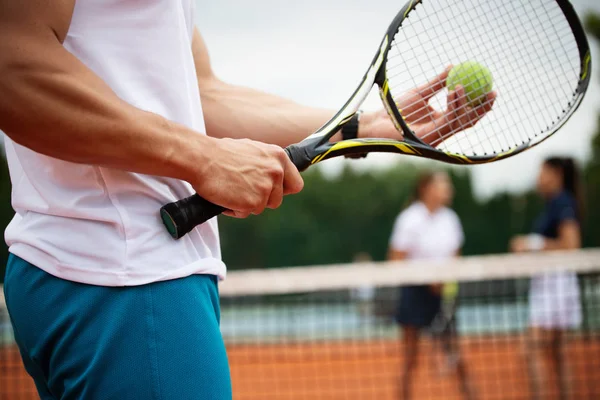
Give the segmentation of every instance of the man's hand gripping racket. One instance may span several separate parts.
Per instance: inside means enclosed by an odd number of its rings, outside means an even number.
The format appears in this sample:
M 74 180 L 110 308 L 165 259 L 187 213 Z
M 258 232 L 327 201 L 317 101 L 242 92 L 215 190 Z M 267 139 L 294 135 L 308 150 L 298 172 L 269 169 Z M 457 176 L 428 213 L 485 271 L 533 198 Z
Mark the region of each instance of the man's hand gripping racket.
M 575 111 L 581 102 L 589 84 L 591 65 L 590 51 L 583 29 L 570 3 L 566 0 L 533 0 L 526 2 L 519 0 L 411 0 L 394 18 L 363 80 L 348 101 L 330 121 L 306 139 L 285 149 L 287 155 L 300 172 L 321 161 L 340 156 L 354 156 L 371 152 L 390 152 L 427 158 L 455 164 L 478 164 L 501 160 L 533 147 L 558 131 Z M 197 194 L 161 208 L 161 218 L 173 238 L 180 238 L 200 224 L 227 210 L 206 200 Z M 332 137 L 350 121 L 375 85 L 379 88 L 384 110 L 372 116 L 366 137 L 332 142 Z M 491 85 L 491 73 L 496 91 L 482 90 Z

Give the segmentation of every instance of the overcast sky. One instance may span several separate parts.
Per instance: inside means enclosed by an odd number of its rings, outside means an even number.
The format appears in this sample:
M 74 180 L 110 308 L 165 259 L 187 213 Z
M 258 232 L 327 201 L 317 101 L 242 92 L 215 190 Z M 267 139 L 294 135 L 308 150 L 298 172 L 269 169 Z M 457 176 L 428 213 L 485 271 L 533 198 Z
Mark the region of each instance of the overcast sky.
M 387 26 L 404 1 L 378 0 L 363 1 L 351 0 L 306 0 L 294 2 L 277 0 L 197 0 L 197 23 L 207 43 L 214 70 L 224 80 L 278 94 L 308 105 L 339 109 L 359 82 Z M 593 82 L 579 110 L 559 133 L 538 147 L 519 156 L 497 163 L 469 168 L 473 170 L 477 193 L 485 197 L 500 190 L 522 190 L 533 184 L 541 159 L 550 154 L 572 155 L 583 161 L 590 157 L 589 146 L 600 109 L 600 81 L 598 43 L 592 41 Z M 381 168 L 400 161 L 401 157 L 388 155 L 370 155 L 368 159 L 352 163 L 357 168 Z M 574 0 L 573 4 L 581 16 L 587 10 L 600 11 L 600 3 L 596 0 Z M 334 175 L 346 161 L 330 160 L 320 167 Z M 369 98 L 364 108 L 371 111 L 381 106 L 376 95 Z

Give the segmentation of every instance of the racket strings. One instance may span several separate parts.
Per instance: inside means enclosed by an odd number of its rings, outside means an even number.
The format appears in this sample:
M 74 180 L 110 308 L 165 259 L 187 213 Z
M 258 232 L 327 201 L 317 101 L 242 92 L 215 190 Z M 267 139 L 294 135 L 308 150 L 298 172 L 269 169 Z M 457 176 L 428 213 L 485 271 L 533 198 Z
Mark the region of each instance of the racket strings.
M 521 79 L 517 79 L 517 83 L 521 84 L 525 84 L 526 82 L 522 77 Z M 425 106 L 421 108 L 416 110 L 415 110 L 414 114 L 416 114 L 420 111 L 422 111 L 426 108 Z M 391 79 L 393 79 L 397 76 L 402 75 L 404 74 L 401 72 L 397 74 L 392 76 Z M 511 141 L 516 142 L 519 141 L 514 138 Z M 414 122 L 423 122 L 423 120 L 419 120 L 419 119 Z M 428 135 L 426 135 L 422 138 L 426 138 L 432 134 Z M 567 94 L 565 91 L 565 96 L 571 95 L 573 94 Z M 397 90 L 393 89 L 392 89 L 394 93 Z M 440 136 L 440 139 L 444 139 L 444 138 Z M 406 83 L 408 81 L 406 81 L 402 83 Z M 409 114 L 409 117 L 413 116 Z
M 503 145 L 503 143 L 511 142 L 517 145 L 521 144 L 526 141 L 521 138 L 515 137 L 513 130 L 505 130 L 503 140 L 497 139 L 497 136 L 492 136 L 489 131 L 485 131 L 480 135 L 476 137 L 473 135 L 465 135 L 462 142 L 467 142 L 469 148 L 473 148 L 493 139 L 493 147 L 502 152 L 506 150 Z M 490 13 L 483 13 L 482 16 L 487 25 L 492 28 L 494 37 L 498 38 L 502 40 L 506 40 L 506 32 L 499 31 L 495 29 L 489 18 Z M 491 56 L 491 47 L 487 47 L 484 43 L 475 43 L 477 47 L 486 49 L 481 56 L 488 58 Z M 500 13 L 495 15 L 494 18 L 505 18 L 509 17 L 509 12 L 501 11 Z M 507 59 L 509 55 L 506 50 L 506 48 L 501 48 L 500 53 L 503 59 Z M 462 35 L 467 35 L 466 25 L 460 25 Z M 453 12 L 452 18 L 456 18 L 456 8 L 452 8 Z M 520 86 L 526 82 L 518 82 Z M 480 38 L 481 37 L 475 37 L 475 42 Z M 472 45 L 468 51 L 473 51 Z M 463 145 L 458 148 L 464 148 L 467 146 Z M 517 51 L 520 51 L 520 47 L 516 47 Z M 515 16 L 510 16 L 511 20 Z
M 403 116 L 417 135 L 422 130 L 421 139 L 445 151 L 472 156 L 495 154 L 511 150 L 525 143 L 544 139 L 565 118 L 577 102 L 580 64 L 577 44 L 567 21 L 558 5 L 552 0 L 534 0 L 527 2 L 508 0 L 500 2 L 467 0 L 459 2 L 440 0 L 425 2 L 411 12 L 394 38 L 387 59 L 387 71 L 390 91 L 396 100 Z M 493 76 L 496 97 L 492 110 L 483 118 L 466 118 L 465 115 L 474 116 L 479 106 L 439 88 L 427 90 L 427 83 L 444 71 L 448 65 L 458 65 L 467 61 L 475 61 L 487 67 Z M 461 75 L 459 83 L 466 89 L 473 84 L 477 86 L 478 73 Z M 422 93 L 410 104 L 406 104 L 406 94 Z M 479 120 L 472 126 L 473 120 Z
M 490 140 L 489 134 L 484 134 L 479 136 L 479 143 L 473 143 L 473 140 L 477 142 L 477 138 L 473 135 L 465 135 L 463 138 L 463 142 L 467 142 L 466 146 L 461 144 L 458 148 L 462 149 L 466 147 L 470 148 L 474 148 L 475 146 L 480 145 L 482 141 Z M 477 46 L 485 49 L 483 56 L 487 58 L 491 56 L 489 48 L 483 47 L 481 43 L 476 43 Z M 495 140 L 493 144 L 502 151 L 504 151 L 501 140 Z M 463 35 L 468 34 L 465 31 L 464 26 L 460 25 L 459 27 Z M 505 51 L 502 51 L 502 58 L 507 58 L 507 55 Z M 442 143 L 447 139 L 448 135 L 442 138 Z M 498 32 L 494 32 L 495 35 L 498 36 Z M 509 139 L 515 141 L 514 137 Z M 478 37 L 475 37 L 475 41 L 477 41 Z M 468 107 L 466 104 L 462 107 Z M 464 129 L 466 127 L 462 126 L 460 127 Z M 487 20 L 487 13 L 485 16 Z M 452 17 L 454 19 L 454 13 Z M 489 19 L 487 22 L 489 23 Z M 466 79 L 469 80 L 469 78 Z
M 543 83 L 538 80 L 540 79 L 536 79 L 541 75 L 538 73 L 536 73 L 532 75 L 536 82 L 534 82 L 538 85 L 542 84 Z M 521 115 L 521 118 L 532 119 L 528 117 L 534 117 L 539 114 L 529 113 L 531 114 L 525 115 Z M 514 139 L 514 135 L 512 135 L 512 137 L 506 139 L 512 140 L 514 144 L 519 142 Z M 527 83 L 525 82 L 518 82 L 519 86 L 519 87 L 523 87 Z M 522 52 L 518 51 L 519 58 L 520 57 L 524 57 Z M 541 109 L 548 109 L 548 105 L 547 104 Z M 513 132 L 513 130 L 507 130 L 504 132 Z M 538 30 L 532 30 L 535 34 Z M 520 24 L 523 24 L 523 21 L 519 21 Z M 520 50 L 520 47 L 516 47 L 517 50 Z M 521 139 L 521 142 L 524 142 L 526 140 Z M 544 100 L 543 96 L 540 100 Z M 522 14 L 517 14 L 518 17 Z M 519 110 L 517 111 L 521 111 L 523 110 Z M 526 138 L 529 139 L 530 137 Z
M 468 139 L 469 144 L 472 148 L 474 146 L 471 140 L 472 136 L 467 136 L 464 138 Z M 493 138 L 488 135 L 486 135 L 486 137 L 481 139 L 486 140 L 486 139 L 490 140 Z M 518 141 L 513 137 L 511 137 L 510 140 L 516 143 Z M 520 82 L 521 85 L 524 82 Z M 510 132 L 512 131 L 508 131 L 506 132 Z M 481 141 L 482 140 L 478 141 L 481 142 Z M 464 128 L 463 126 L 462 128 Z M 463 145 L 462 147 L 464 147 Z M 487 15 L 486 16 L 487 18 Z
M 545 12 L 548 18 L 548 20 L 553 22 L 558 18 L 563 19 L 564 17 L 562 13 L 557 13 L 551 18 L 546 8 L 541 8 L 541 11 Z M 570 29 L 565 23 L 565 28 L 562 32 L 556 31 L 555 34 L 559 36 L 565 35 L 570 33 Z M 555 58 L 559 58 L 559 54 L 556 52 L 556 48 L 553 46 L 549 46 L 548 50 L 552 52 Z M 540 35 L 540 30 L 536 29 L 532 31 L 536 35 L 539 42 L 543 42 L 543 38 Z M 563 63 L 556 64 L 562 69 L 562 74 L 567 74 L 567 72 L 564 68 Z M 575 41 L 571 41 L 572 45 L 570 50 L 577 50 L 576 43 Z M 564 86 L 560 86 L 563 90 L 563 95 L 567 96 L 568 94 L 564 88 Z M 533 74 L 534 78 L 538 78 L 542 75 L 538 74 Z M 536 9 L 535 11 L 540 11 Z M 517 13 L 517 15 L 521 15 Z M 557 11 L 558 9 L 554 10 Z
M 405 68 L 406 64 L 410 64 L 413 61 L 418 61 L 419 57 L 413 56 L 418 53 L 412 51 L 413 57 L 410 57 L 406 54 L 400 53 L 399 48 L 397 53 L 393 53 L 388 56 L 388 77 L 393 80 L 399 76 L 406 76 Z M 556 33 L 559 36 L 567 35 L 571 33 L 570 27 L 565 23 L 561 30 L 557 30 Z M 450 39 L 445 41 L 436 39 L 436 45 L 443 47 L 454 45 Z M 490 55 L 492 51 L 498 51 L 486 47 L 484 51 L 483 55 Z M 404 61 L 404 63 L 398 63 L 393 60 L 397 57 L 401 57 Z M 577 48 L 576 44 L 573 40 L 570 50 L 576 50 Z M 508 56 L 500 60 L 502 61 L 509 61 L 510 59 Z M 508 17 L 510 16 L 504 13 L 503 17 Z M 391 74 L 391 72 L 396 70 L 396 74 Z M 561 13 L 558 17 L 564 18 Z M 404 37 L 403 40 L 407 40 L 409 38 Z M 517 46 L 515 50 L 520 50 Z M 427 36 L 426 32 L 422 35 Z M 502 54 L 506 54 L 505 50 Z M 411 77 L 407 80 L 413 79 Z M 433 42 L 431 39 L 429 42 Z M 424 43 L 420 44 L 424 46 Z
M 399 48 L 398 51 L 392 55 L 388 56 L 389 63 L 390 61 L 392 66 L 388 66 L 388 78 L 391 80 L 398 80 L 406 75 L 405 66 L 404 64 L 409 64 L 413 61 L 419 61 L 416 57 L 409 58 L 404 55 L 399 53 Z M 396 86 L 400 86 L 404 85 L 409 82 L 413 82 L 413 78 L 409 78 L 399 82 Z M 568 27 L 561 32 L 557 32 L 557 34 L 570 34 L 571 31 Z M 499 58 L 500 61 L 509 61 L 513 56 L 507 56 L 503 58 Z M 568 51 L 576 51 L 577 47 L 574 42 Z M 440 46 L 446 46 L 451 44 L 449 41 L 445 42 L 440 41 Z M 404 63 L 400 63 L 395 60 L 395 58 L 402 58 L 403 62 Z M 395 46 L 396 41 L 392 42 Z

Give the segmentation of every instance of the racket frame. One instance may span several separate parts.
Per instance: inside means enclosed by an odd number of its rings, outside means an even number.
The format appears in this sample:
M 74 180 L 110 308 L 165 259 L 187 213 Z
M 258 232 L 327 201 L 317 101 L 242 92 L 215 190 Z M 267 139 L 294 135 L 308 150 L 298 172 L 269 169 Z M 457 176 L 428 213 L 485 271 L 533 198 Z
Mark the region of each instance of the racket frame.
M 334 117 L 313 134 L 302 141 L 287 147 L 285 151 L 301 172 L 312 165 L 328 159 L 340 156 L 373 152 L 387 152 L 428 158 L 452 164 L 480 164 L 498 161 L 516 155 L 541 143 L 562 127 L 579 107 L 590 82 L 591 56 L 588 42 L 584 30 L 572 5 L 568 0 L 556 0 L 570 26 L 578 47 L 580 58 L 580 80 L 568 109 L 551 126 L 537 134 L 534 138 L 502 153 L 486 155 L 468 155 L 452 153 L 430 146 L 419 139 L 401 114 L 389 89 L 386 67 L 386 60 L 396 34 L 414 9 L 421 4 L 423 0 L 410 0 L 396 16 L 389 27 L 379 49 L 361 83 L 347 102 Z M 403 133 L 403 140 L 369 138 L 345 140 L 331 143 L 330 139 L 352 118 L 371 91 L 374 85 L 378 86 L 382 102 L 397 130 Z

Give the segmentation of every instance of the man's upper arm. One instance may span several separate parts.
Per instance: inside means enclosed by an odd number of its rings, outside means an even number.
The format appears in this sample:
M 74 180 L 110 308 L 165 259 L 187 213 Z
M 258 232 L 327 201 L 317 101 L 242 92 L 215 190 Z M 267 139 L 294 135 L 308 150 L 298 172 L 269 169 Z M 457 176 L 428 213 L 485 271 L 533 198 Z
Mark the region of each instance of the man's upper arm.
M 18 41 L 21 34 L 26 34 L 29 41 L 32 37 L 47 38 L 53 37 L 62 43 L 66 37 L 71 21 L 76 0 L 54 0 L 50 1 L 44 0 L 0 0 L 0 36 L 4 38 L 10 38 L 10 40 L 4 40 L 0 41 L 0 45 Z
M 12 138 L 21 144 L 10 132 L 24 129 L 21 123 L 23 116 L 17 117 L 22 108 L 16 98 L 21 97 L 21 101 L 28 102 L 22 99 L 35 95 L 35 84 L 24 87 L 23 82 L 32 83 L 32 78 L 53 73 L 54 61 L 63 59 L 64 49 L 62 43 L 66 37 L 72 18 L 75 0 L 0 0 L 0 48 L 0 91 L 4 96 L 0 96 L 0 127 Z
M 192 44 L 192 49 L 196 72 L 196 73 L 200 87 L 204 86 L 216 80 L 215 76 L 210 63 L 210 59 L 206 45 L 198 29 L 195 27 Z

